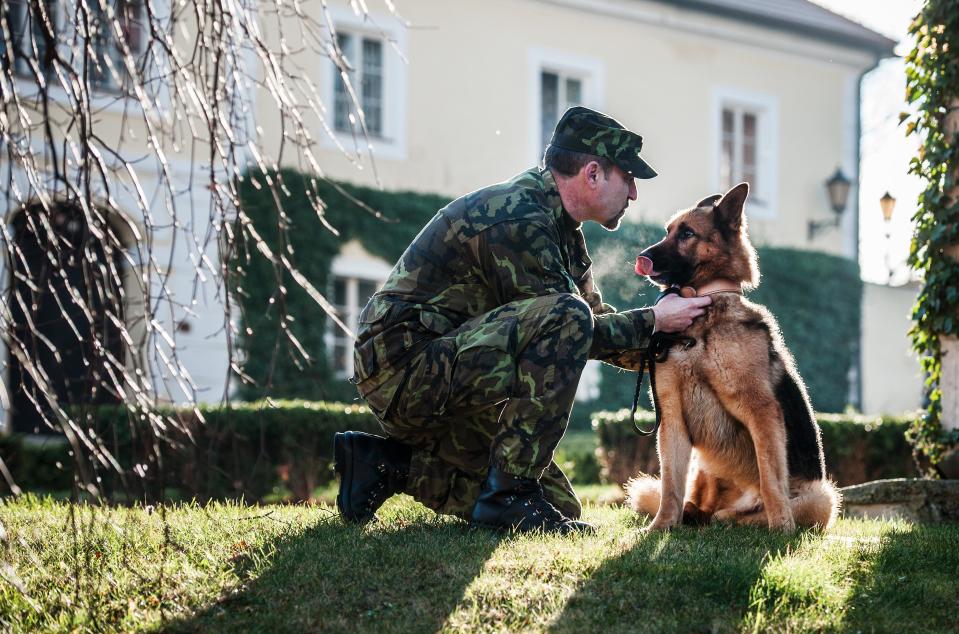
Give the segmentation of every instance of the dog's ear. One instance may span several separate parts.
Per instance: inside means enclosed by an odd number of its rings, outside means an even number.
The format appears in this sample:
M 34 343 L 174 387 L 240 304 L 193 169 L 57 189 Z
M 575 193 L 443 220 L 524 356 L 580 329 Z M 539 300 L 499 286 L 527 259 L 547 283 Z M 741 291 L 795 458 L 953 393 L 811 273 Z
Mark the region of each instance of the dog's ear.
M 706 207 L 711 207 L 715 205 L 716 201 L 720 199 L 723 196 L 720 194 L 714 194 L 707 197 L 698 202 L 696 205 L 697 208 Z
M 737 233 L 742 225 L 742 217 L 745 201 L 748 195 L 749 187 L 747 183 L 744 182 L 737 185 L 726 192 L 716 204 L 714 210 L 718 223 L 721 227 L 725 227 Z

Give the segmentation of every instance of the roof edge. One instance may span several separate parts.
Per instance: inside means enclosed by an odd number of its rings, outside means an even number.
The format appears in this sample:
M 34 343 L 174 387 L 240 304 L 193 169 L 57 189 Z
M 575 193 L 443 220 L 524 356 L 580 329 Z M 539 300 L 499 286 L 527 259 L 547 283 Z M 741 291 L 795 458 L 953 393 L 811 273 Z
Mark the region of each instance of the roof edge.
M 687 9 L 734 19 L 748 23 L 812 37 L 827 42 L 870 52 L 879 59 L 897 56 L 894 51 L 897 42 L 877 32 L 819 5 L 817 7 L 859 27 L 863 32 L 862 36 L 840 33 L 827 29 L 762 15 L 729 7 L 718 6 L 705 0 L 652 0 L 652 1 L 683 9 Z

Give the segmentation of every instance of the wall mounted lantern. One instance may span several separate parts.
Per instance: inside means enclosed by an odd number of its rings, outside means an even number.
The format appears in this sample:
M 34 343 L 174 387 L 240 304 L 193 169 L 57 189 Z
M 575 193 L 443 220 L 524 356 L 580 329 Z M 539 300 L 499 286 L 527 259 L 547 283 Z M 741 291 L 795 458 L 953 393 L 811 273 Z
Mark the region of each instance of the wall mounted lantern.
M 835 214 L 833 218 L 822 220 L 810 220 L 808 224 L 808 240 L 812 241 L 818 233 L 825 229 L 839 226 L 841 215 L 846 207 L 852 182 L 842 173 L 841 169 L 837 168 L 836 172 L 826 182 L 826 186 L 831 208 Z
M 887 191 L 880 199 L 880 205 L 884 221 L 888 224 L 891 220 L 896 203 L 896 198 L 894 197 Z
M 891 255 L 892 248 L 891 237 L 891 221 L 897 200 L 888 191 L 879 199 L 880 207 L 884 221 L 886 230 L 885 236 L 886 240 L 885 264 L 888 272 L 887 284 L 891 284 L 894 277 L 899 267 L 892 264 Z

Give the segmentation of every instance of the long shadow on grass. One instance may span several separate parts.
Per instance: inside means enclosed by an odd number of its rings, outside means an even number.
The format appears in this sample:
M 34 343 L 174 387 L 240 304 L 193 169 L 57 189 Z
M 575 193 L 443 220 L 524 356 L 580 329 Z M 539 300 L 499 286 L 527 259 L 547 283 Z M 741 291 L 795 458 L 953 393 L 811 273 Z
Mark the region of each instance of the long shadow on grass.
M 225 598 L 190 619 L 169 624 L 169 631 L 257 631 L 276 632 L 299 631 L 349 632 L 363 631 L 436 632 L 460 601 L 468 584 L 478 575 L 500 539 L 485 531 L 469 531 L 465 524 L 443 519 L 392 522 L 363 529 L 344 525 L 339 519 L 332 519 L 294 536 L 278 540 L 265 570 L 247 561 L 238 572 L 254 572 L 256 577 L 235 594 Z
M 645 535 L 627 551 L 602 563 L 568 601 L 561 616 L 553 622 L 550 632 L 616 631 L 621 632 L 692 632 L 733 630 L 749 604 L 750 590 L 761 573 L 765 560 L 798 543 L 801 535 L 770 534 L 767 530 L 742 527 L 713 526 L 705 529 L 679 528 L 665 534 Z
M 862 548 L 851 576 L 853 585 L 846 607 L 842 629 L 850 631 L 928 632 L 937 631 L 959 631 L 955 616 L 959 610 L 959 526 L 953 525 L 919 525 L 891 531 L 882 537 L 878 545 Z

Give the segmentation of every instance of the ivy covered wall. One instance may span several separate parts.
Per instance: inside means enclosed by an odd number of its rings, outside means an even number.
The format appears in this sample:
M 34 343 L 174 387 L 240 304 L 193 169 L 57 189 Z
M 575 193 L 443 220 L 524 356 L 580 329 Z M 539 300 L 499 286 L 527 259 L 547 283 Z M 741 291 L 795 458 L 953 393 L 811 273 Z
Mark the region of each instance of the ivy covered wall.
M 953 426 L 959 413 L 956 398 L 944 399 L 944 390 L 955 395 L 959 381 L 955 370 L 943 372 L 943 345 L 955 347 L 959 330 L 959 169 L 959 0 L 927 0 L 911 25 L 910 33 L 915 39 L 915 45 L 906 58 L 906 97 L 915 112 L 901 114 L 901 122 L 906 122 L 906 135 L 916 135 L 920 143 L 917 155 L 911 159 L 909 171 L 922 179 L 925 185 L 913 218 L 914 230 L 908 263 L 921 274 L 923 281 L 912 316 L 914 323 L 910 333 L 914 350 L 918 353 L 926 378 L 927 409 L 924 416 L 918 419 L 910 430 L 910 439 L 918 454 L 927 458 L 933 466 L 959 445 L 959 429 L 944 430 L 943 426 L 944 402 L 951 403 L 944 415 Z M 949 462 L 956 463 L 954 452 Z
M 316 288 L 330 297 L 330 265 L 345 243 L 357 239 L 369 253 L 393 264 L 419 230 L 449 199 L 440 196 L 405 192 L 387 192 L 353 185 L 310 180 L 294 170 L 283 170 L 279 175 L 288 195 L 283 201 L 285 218 L 278 217 L 272 193 L 263 175 L 254 174 L 244 180 L 241 189 L 241 204 L 258 231 L 276 252 L 292 248 L 292 261 Z M 327 329 L 327 318 L 322 310 L 299 285 L 287 277 L 282 282 L 286 294 L 279 293 L 280 281 L 269 261 L 258 252 L 240 252 L 232 261 L 231 288 L 243 307 L 244 325 L 237 340 L 244 362 L 243 371 L 254 383 L 240 383 L 238 396 L 246 401 L 264 397 L 352 401 L 356 392 L 348 381 L 334 379 L 324 340 Z M 281 313 L 288 314 L 288 329 L 312 359 L 306 364 L 279 327 Z M 339 232 L 338 236 L 323 226 L 306 192 L 311 192 L 326 204 L 325 220 Z M 371 210 L 380 211 L 378 218 Z
M 328 290 L 331 262 L 346 242 L 357 239 L 368 252 L 393 264 L 423 225 L 448 201 L 445 197 L 407 192 L 387 192 L 349 185 L 307 182 L 302 175 L 290 170 L 280 173 L 289 197 L 283 202 L 288 219 L 278 220 L 271 192 L 261 183 L 262 175 L 244 180 L 241 203 L 260 233 L 278 250 L 291 245 L 297 267 L 321 291 Z M 861 284 L 855 262 L 822 253 L 774 248 L 759 249 L 763 282 L 749 297 L 768 306 L 777 317 L 818 411 L 842 411 L 848 403 L 848 374 L 859 339 Z M 259 397 L 352 400 L 356 392 L 348 382 L 333 379 L 324 342 L 327 321 L 321 309 L 292 280 L 282 280 L 287 294 L 277 292 L 280 285 L 270 264 L 258 253 L 240 253 L 234 260 L 233 290 L 243 303 L 247 330 L 242 329 L 238 342 L 245 360 L 244 371 L 256 384 L 243 384 L 238 395 L 245 400 Z M 660 238 L 664 230 L 651 225 L 625 224 L 615 233 L 608 232 L 592 222 L 583 226 L 598 279 L 606 301 L 622 309 L 651 304 L 658 291 L 632 271 L 636 254 Z M 573 413 L 577 424 L 588 425 L 588 415 L 598 409 L 614 409 L 630 405 L 636 376 L 604 365 L 601 370 L 600 396 L 596 403 L 577 403 Z M 323 227 L 305 193 L 314 189 L 327 206 L 326 220 L 341 233 L 338 237 Z M 304 364 L 279 328 L 279 314 L 290 315 L 289 330 L 313 360 Z M 379 218 L 350 199 L 355 198 L 384 216 Z M 281 232 L 281 226 L 296 227 L 293 232 Z

